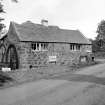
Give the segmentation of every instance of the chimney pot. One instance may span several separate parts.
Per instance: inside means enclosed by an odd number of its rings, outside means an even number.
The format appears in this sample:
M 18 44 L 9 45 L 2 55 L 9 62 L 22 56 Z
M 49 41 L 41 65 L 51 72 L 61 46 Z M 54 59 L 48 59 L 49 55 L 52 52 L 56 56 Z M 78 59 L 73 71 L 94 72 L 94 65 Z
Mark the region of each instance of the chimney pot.
M 41 22 L 42 25 L 47 26 L 48 26 L 48 20 L 42 19 Z

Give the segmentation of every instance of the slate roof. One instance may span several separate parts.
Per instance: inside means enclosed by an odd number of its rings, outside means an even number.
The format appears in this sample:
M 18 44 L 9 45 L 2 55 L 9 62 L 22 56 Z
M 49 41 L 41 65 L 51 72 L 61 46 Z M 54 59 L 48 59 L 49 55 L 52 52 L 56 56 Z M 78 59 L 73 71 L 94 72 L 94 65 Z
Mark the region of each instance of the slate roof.
M 15 27 L 16 32 L 18 37 L 19 37 L 20 41 L 33 41 L 48 42 L 58 42 L 73 43 L 89 44 L 91 44 L 91 42 L 86 38 L 85 37 L 79 30 L 71 30 L 61 29 L 57 26 L 49 26 L 47 27 L 40 24 L 35 24 L 29 21 L 26 22 L 21 24 L 16 24 L 18 23 L 11 22 L 12 26 Z

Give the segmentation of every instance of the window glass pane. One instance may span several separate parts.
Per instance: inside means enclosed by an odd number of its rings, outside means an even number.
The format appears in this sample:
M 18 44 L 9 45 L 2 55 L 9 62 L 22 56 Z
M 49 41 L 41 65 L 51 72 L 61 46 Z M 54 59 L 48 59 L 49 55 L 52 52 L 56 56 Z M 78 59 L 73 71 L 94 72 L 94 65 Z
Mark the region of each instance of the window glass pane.
M 36 50 L 36 43 L 32 43 L 31 46 L 32 49 L 35 50 Z
M 45 43 L 44 45 L 44 49 L 47 49 L 48 47 L 48 43 Z
M 32 49 L 35 50 L 41 50 L 39 51 L 43 50 L 41 51 L 46 50 L 48 49 L 48 43 L 32 43 L 31 46 Z
M 37 50 L 39 50 L 39 43 L 37 43 Z
M 72 50 L 72 44 L 70 44 L 70 50 Z
M 74 45 L 72 45 L 73 47 L 73 51 L 74 49 Z
M 36 44 L 35 42 L 34 44 L 34 50 L 36 50 L 37 49 Z

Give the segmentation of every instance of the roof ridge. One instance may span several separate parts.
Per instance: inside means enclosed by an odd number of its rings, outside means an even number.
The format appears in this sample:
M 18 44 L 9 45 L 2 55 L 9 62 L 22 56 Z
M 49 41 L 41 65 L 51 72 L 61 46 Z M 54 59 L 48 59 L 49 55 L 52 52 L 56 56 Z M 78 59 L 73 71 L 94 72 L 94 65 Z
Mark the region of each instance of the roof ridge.
M 66 29 L 60 28 L 61 30 L 66 31 L 78 31 L 76 30 L 70 29 Z

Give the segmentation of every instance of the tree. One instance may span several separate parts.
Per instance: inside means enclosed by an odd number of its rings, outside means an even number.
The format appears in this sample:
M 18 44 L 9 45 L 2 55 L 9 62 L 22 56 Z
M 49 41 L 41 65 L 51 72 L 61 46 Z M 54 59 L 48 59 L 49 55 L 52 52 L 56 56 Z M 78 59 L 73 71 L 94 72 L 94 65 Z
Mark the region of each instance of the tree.
M 98 25 L 97 29 L 96 33 L 97 31 L 97 36 L 95 40 L 93 41 L 92 42 L 92 46 L 93 52 L 105 52 L 105 20 L 102 20 Z
M 0 0 L 0 14 L 5 13 L 6 13 L 4 10 L 2 2 L 4 1 L 2 0 Z M 5 26 L 2 22 L 4 19 L 5 18 L 0 17 L 0 33 Z M 17 3 L 19 1 L 17 0 L 10 0 L 13 2 Z
M 2 23 L 1 22 L 5 19 L 0 17 L 0 32 L 1 32 L 5 25 Z M 5 13 L 3 8 L 2 1 L 2 0 L 0 2 L 0 13 Z
M 98 24 L 97 31 L 98 34 L 96 38 L 98 40 L 103 39 L 101 40 L 105 40 L 105 20 L 103 20 Z

